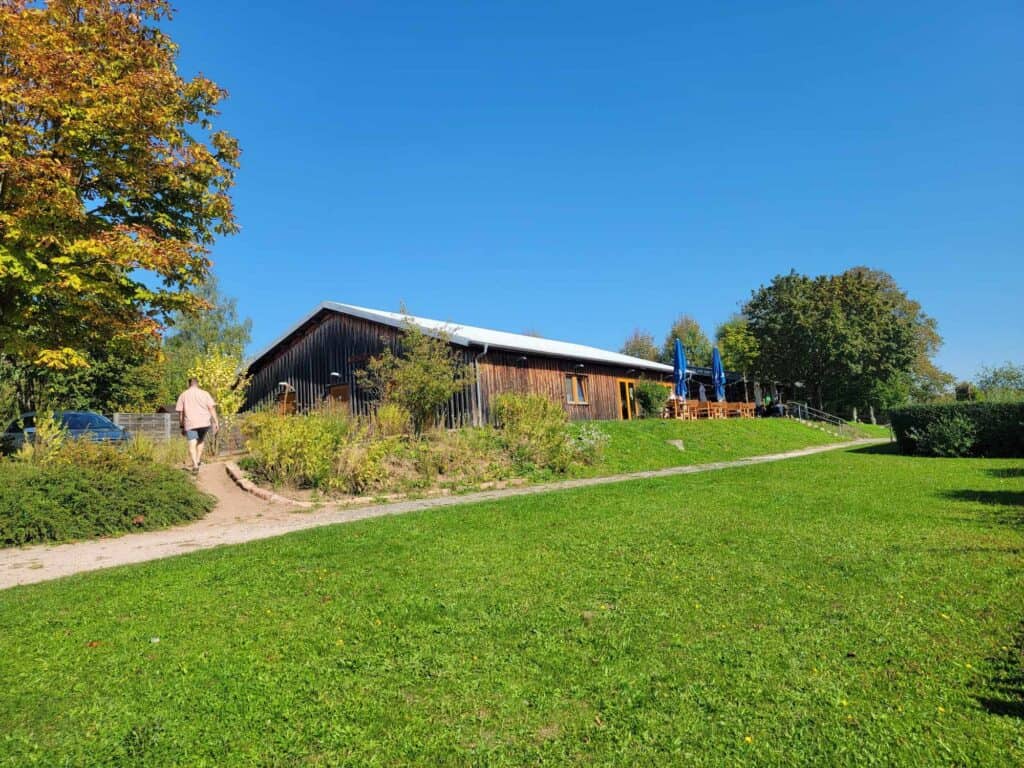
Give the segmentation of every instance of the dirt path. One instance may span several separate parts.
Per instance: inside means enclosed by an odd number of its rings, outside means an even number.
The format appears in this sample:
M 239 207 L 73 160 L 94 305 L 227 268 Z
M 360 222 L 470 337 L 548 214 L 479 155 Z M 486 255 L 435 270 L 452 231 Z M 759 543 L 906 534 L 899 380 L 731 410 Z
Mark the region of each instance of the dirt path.
M 346 509 L 324 508 L 315 512 L 293 511 L 285 505 L 266 502 L 244 492 L 230 480 L 222 464 L 203 466 L 199 479 L 200 488 L 218 497 L 217 507 L 203 519 L 169 529 L 66 544 L 0 549 L 0 589 L 59 578 L 77 573 L 169 557 L 197 550 L 273 537 L 298 530 L 383 516 L 547 492 L 615 483 L 638 479 L 693 474 L 783 460 L 861 445 L 877 444 L 888 440 L 871 439 L 839 443 L 730 461 L 559 482 L 450 496 L 398 502 Z

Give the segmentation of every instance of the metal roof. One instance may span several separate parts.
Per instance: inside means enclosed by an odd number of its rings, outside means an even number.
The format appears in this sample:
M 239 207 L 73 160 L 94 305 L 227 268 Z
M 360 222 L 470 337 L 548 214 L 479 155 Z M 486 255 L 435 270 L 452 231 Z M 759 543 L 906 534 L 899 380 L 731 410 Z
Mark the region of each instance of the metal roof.
M 430 334 L 446 333 L 450 341 L 461 346 L 475 345 L 492 349 L 594 362 L 671 374 L 672 366 L 598 348 L 584 345 L 454 323 L 334 302 L 323 302 L 310 314 L 258 354 L 251 358 L 245 367 L 249 368 L 323 310 L 328 310 L 399 328 L 410 321 Z

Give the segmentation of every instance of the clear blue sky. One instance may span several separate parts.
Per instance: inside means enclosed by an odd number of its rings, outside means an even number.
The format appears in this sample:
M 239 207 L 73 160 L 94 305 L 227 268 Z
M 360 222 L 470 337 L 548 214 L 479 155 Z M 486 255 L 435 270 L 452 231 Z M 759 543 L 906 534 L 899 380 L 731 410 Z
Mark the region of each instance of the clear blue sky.
M 704 3 L 276 2 L 180 0 L 170 32 L 180 44 L 183 72 L 203 71 L 231 92 L 220 124 L 239 137 L 245 154 L 235 196 L 243 234 L 218 242 L 213 255 L 223 288 L 254 321 L 253 351 L 270 341 L 324 299 L 395 310 L 402 299 L 416 314 L 616 348 L 636 326 L 662 337 L 675 314 L 692 313 L 711 334 L 757 286 L 790 269 L 818 275 L 861 264 L 886 270 L 937 319 L 947 342 L 937 362 L 960 377 L 972 376 L 980 364 L 1024 359 L 1024 12 L 1019 2 Z

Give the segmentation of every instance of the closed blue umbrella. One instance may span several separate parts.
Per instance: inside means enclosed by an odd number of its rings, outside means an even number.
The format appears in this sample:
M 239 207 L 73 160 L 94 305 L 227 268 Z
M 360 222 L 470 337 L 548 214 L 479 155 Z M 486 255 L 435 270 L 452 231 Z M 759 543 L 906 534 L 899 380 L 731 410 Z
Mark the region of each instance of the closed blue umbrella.
M 674 384 L 674 393 L 677 397 L 685 399 L 687 395 L 685 380 L 687 363 L 685 353 L 681 341 L 677 338 L 675 341 L 674 364 L 673 376 Z
M 712 365 L 712 382 L 714 386 L 716 399 L 719 403 L 725 400 L 725 388 L 726 378 L 719 351 L 717 347 L 713 348 Z

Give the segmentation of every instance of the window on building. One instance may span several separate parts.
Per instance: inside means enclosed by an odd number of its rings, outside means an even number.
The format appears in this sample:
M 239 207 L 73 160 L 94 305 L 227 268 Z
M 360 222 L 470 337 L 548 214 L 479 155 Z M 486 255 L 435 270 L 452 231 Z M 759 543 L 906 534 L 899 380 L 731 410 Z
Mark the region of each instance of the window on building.
M 588 387 L 587 376 L 575 374 L 566 374 L 565 381 L 566 398 L 568 403 L 584 405 L 588 403 Z

